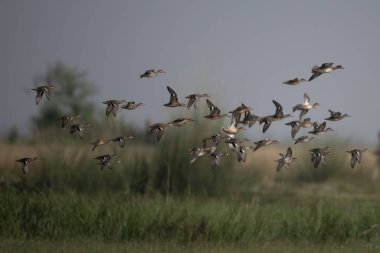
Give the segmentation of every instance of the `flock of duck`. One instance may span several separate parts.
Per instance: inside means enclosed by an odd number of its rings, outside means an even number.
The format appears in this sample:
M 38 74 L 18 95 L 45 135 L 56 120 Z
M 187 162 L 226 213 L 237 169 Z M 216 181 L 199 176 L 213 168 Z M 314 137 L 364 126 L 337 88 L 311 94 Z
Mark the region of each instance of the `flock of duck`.
M 252 109 L 244 104 L 226 113 L 222 113 L 218 107 L 210 100 L 209 94 L 191 94 L 185 97 L 188 101 L 187 104 L 181 103 L 175 90 L 167 86 L 170 97 L 169 102 L 163 105 L 170 108 L 183 107 L 198 109 L 201 98 L 205 98 L 210 113 L 203 117 L 210 120 L 217 120 L 227 117 L 231 118 L 229 126 L 221 128 L 221 132 L 211 136 L 205 137 L 200 145 L 189 150 L 191 164 L 201 157 L 206 156 L 210 157 L 213 169 L 219 166 L 221 158 L 230 154 L 216 151 L 220 142 L 226 143 L 232 152 L 236 153 L 238 162 L 246 161 L 248 151 L 252 149 L 253 153 L 264 146 L 280 143 L 276 140 L 264 139 L 254 142 L 245 138 L 237 138 L 236 134 L 246 126 L 251 127 L 257 122 L 263 126 L 262 133 L 266 132 L 274 121 L 279 121 L 291 116 L 290 114 L 284 114 L 282 105 L 273 99 L 275 110 L 274 114 L 261 117 L 252 113 Z M 321 124 L 304 117 L 309 111 L 318 107 L 320 103 L 311 103 L 309 95 L 305 92 L 303 104 L 297 104 L 292 108 L 293 112 L 299 111 L 299 119 L 284 124 L 291 127 L 291 134 L 294 144 L 311 142 L 317 136 L 321 135 L 334 130 L 326 125 L 326 121 L 338 121 L 351 116 L 335 111 L 329 110 L 330 115 Z M 322 66 L 313 66 L 309 80 L 296 78 L 283 82 L 288 85 L 298 85 L 304 82 L 309 82 L 323 74 L 344 68 L 340 65 L 335 65 L 331 63 L 323 63 Z M 159 142 L 168 127 L 175 126 L 180 127 L 194 121 L 193 119 L 184 117 L 165 123 L 156 123 L 148 126 L 151 133 Z M 89 123 L 71 123 L 81 115 L 63 115 L 60 119 L 62 128 L 69 129 L 70 134 L 77 134 L 82 140 L 86 128 L 94 126 Z M 106 116 L 112 115 L 116 117 L 120 107 L 126 110 L 133 110 L 145 104 L 133 101 L 119 100 L 108 100 L 103 102 L 106 106 Z M 329 147 L 310 149 L 312 165 L 316 168 L 321 164 L 326 165 L 324 159 L 330 152 Z M 93 152 L 98 147 L 110 143 L 117 143 L 122 149 L 129 139 L 133 139 L 133 136 L 119 136 L 108 140 L 98 139 L 91 143 Z M 280 153 L 277 161 L 277 171 L 289 167 L 292 162 L 296 160 L 291 147 L 288 147 L 285 154 Z M 116 163 L 120 162 L 117 155 L 104 154 L 94 158 L 97 162 L 101 169 L 110 168 Z M 36 91 L 35 102 L 37 106 L 44 96 L 50 101 L 52 91 L 56 86 L 49 84 L 31 89 Z M 351 156 L 350 164 L 353 169 L 362 159 L 362 153 L 368 149 L 353 149 L 347 151 Z M 23 173 L 28 173 L 30 169 L 29 164 L 39 158 L 36 157 L 24 157 L 15 161 L 22 164 Z M 166 71 L 151 69 L 141 74 L 139 78 L 153 78 Z M 309 134 L 295 138 L 301 128 L 312 128 Z

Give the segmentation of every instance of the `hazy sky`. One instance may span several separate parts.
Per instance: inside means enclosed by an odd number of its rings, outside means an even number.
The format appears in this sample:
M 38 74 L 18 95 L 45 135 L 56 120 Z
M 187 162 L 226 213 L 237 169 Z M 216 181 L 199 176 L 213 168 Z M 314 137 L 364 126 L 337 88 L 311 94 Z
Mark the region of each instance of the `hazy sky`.
M 41 0 L 27 1 L 1 0 L 0 5 L 0 81 L 2 89 L 0 96 L 0 131 L 5 132 L 11 126 L 16 126 L 25 132 L 30 126 L 30 117 L 40 109 L 34 105 L 33 77 L 45 71 L 48 64 L 52 64 L 59 60 L 69 65 L 88 72 L 88 78 L 96 83 L 100 93 L 92 98 L 98 103 L 108 99 L 123 99 L 143 102 L 147 105 L 139 111 L 119 113 L 141 127 L 147 117 L 158 123 L 172 118 L 173 114 L 187 116 L 192 114 L 186 109 L 169 109 L 161 105 L 168 102 L 167 84 L 175 89 L 181 98 L 192 93 L 209 93 L 213 102 L 223 111 L 229 111 L 243 102 L 254 109 L 254 114 L 265 115 L 274 113 L 273 98 L 281 103 L 286 113 L 291 112 L 291 107 L 303 101 L 303 95 L 306 91 L 314 102 L 319 102 L 322 106 L 306 115 L 320 122 L 329 115 L 328 109 L 349 113 L 352 117 L 329 125 L 336 130 L 331 136 L 349 137 L 354 141 L 362 140 L 374 143 L 380 126 L 378 99 L 380 89 L 378 84 L 380 32 L 380 1 L 189 1 L 103 1 L 87 0 L 75 1 Z M 312 66 L 324 62 L 332 62 L 343 65 L 345 69 L 321 76 L 312 82 L 292 87 L 281 83 L 295 77 L 309 78 Z M 258 124 L 245 132 L 253 138 L 290 136 L 290 127 L 284 125 L 287 121 L 273 123 L 267 134 L 262 134 Z M 139 79 L 139 74 L 150 68 L 162 68 L 168 72 L 154 79 Z

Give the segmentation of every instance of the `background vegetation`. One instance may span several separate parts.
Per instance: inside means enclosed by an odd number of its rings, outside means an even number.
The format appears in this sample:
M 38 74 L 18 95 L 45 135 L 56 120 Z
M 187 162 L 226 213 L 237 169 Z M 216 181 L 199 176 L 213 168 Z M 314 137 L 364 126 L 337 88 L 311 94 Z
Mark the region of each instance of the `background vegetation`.
M 54 94 L 52 103 L 41 103 L 38 115 L 32 117 L 33 128 L 37 131 L 44 130 L 48 127 L 57 127 L 57 119 L 63 115 L 68 114 L 74 115 L 77 114 L 81 115 L 82 120 L 93 122 L 95 118 L 95 113 L 96 107 L 90 100 L 91 96 L 97 93 L 97 89 L 95 88 L 94 84 L 87 80 L 85 71 L 79 71 L 74 68 L 68 66 L 61 62 L 57 62 L 55 65 L 49 66 L 44 74 L 36 76 L 35 79 L 36 86 L 41 85 L 51 84 L 55 86 L 52 92 Z

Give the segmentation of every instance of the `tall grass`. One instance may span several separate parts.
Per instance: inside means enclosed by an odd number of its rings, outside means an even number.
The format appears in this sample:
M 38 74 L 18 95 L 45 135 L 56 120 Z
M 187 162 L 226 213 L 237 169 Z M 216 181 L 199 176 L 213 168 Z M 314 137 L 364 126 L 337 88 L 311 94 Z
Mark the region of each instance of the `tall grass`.
M 229 157 L 224 157 L 219 168 L 215 170 L 211 170 L 211 158 L 206 156 L 200 158 L 193 164 L 189 164 L 190 158 L 188 149 L 201 145 L 201 139 L 216 132 L 213 128 L 207 129 L 201 135 L 197 133 L 198 125 L 188 125 L 183 129 L 173 127 L 167 130 L 160 142 L 146 142 L 142 139 L 131 140 L 123 150 L 115 144 L 109 144 L 99 147 L 92 153 L 90 143 L 93 139 L 87 138 L 82 141 L 74 139 L 61 143 L 57 141 L 37 143 L 0 143 L 0 186 L 30 191 L 94 193 L 109 192 L 130 192 L 150 196 L 159 194 L 170 197 L 192 196 L 197 197 L 220 197 L 250 199 L 258 189 L 266 189 L 271 192 L 270 188 L 283 186 L 296 191 L 302 185 L 300 190 L 311 187 L 316 184 L 320 184 L 318 188 L 324 189 L 330 187 L 334 193 L 341 191 L 352 194 L 360 193 L 365 194 L 378 192 L 380 187 L 373 175 L 377 170 L 374 154 L 364 152 L 363 163 L 353 170 L 349 166 L 349 156 L 344 152 L 331 154 L 326 159 L 327 166 L 322 165 L 318 168 L 313 168 L 310 159 L 310 155 L 305 151 L 295 149 L 296 161 L 288 168 L 277 173 L 274 160 L 279 152 L 283 152 L 284 147 L 278 146 L 266 147 L 255 152 L 249 151 L 247 163 L 237 163 L 235 154 L 221 143 L 218 150 L 229 153 Z M 114 165 L 112 170 L 106 169 L 101 171 L 93 157 L 107 153 L 120 155 L 121 163 Z M 31 163 L 31 173 L 25 175 L 21 173 L 20 166 L 15 160 L 24 156 L 38 156 L 42 159 Z
M 0 208 L 0 236 L 4 238 L 39 239 L 67 239 L 81 237 L 95 238 L 107 241 L 132 241 L 137 240 L 160 241 L 170 241 L 180 243 L 185 243 L 197 241 L 220 243 L 241 243 L 275 241 L 308 242 L 318 243 L 322 242 L 373 241 L 380 241 L 377 224 L 380 224 L 380 204 L 365 200 L 358 201 L 355 205 L 351 201 L 314 198 L 289 200 L 265 204 L 258 201 L 242 203 L 237 201 L 232 205 L 222 201 L 176 200 L 169 198 L 164 201 L 157 199 L 142 199 L 123 194 L 117 196 L 111 195 L 90 197 L 85 195 L 69 194 L 64 195 L 53 193 L 49 194 L 3 191 L 0 195 L 0 200 L 2 204 Z
M 198 253 L 234 253 L 243 252 L 288 253 L 299 253 L 303 252 L 314 253 L 348 253 L 371 252 L 378 252 L 380 248 L 377 244 L 369 242 L 355 242 L 343 244 L 329 243 L 318 244 L 304 243 L 280 242 L 269 242 L 260 244 L 255 242 L 247 244 L 235 244 L 194 242 L 190 245 L 172 242 L 153 241 L 134 241 L 126 243 L 124 242 L 106 242 L 93 239 L 77 239 L 60 241 L 38 240 L 31 240 L 23 241 L 15 239 L 7 239 L 0 242 L 0 251 L 6 253 L 24 253 L 77 252 L 90 252 L 94 253 L 103 252 L 127 252 L 132 253 L 136 252 L 157 253 L 181 253 L 185 252 Z
M 0 143 L 0 149 L 4 155 L 0 160 L 0 170 L 3 174 L 1 179 L 6 187 L 14 187 L 20 190 L 37 191 L 75 192 L 82 193 L 111 192 L 134 192 L 140 194 L 160 194 L 168 197 L 189 195 L 202 196 L 222 196 L 228 192 L 230 183 L 230 177 L 233 172 L 234 158 L 223 160 L 217 171 L 211 171 L 211 157 L 203 157 L 194 164 L 190 165 L 190 156 L 188 150 L 201 145 L 202 139 L 218 132 L 222 122 L 205 123 L 195 116 L 196 122 L 179 128 L 175 127 L 168 128 L 160 142 L 144 137 L 144 131 L 136 131 L 113 119 L 96 126 L 96 129 L 86 129 L 85 137 L 82 141 L 76 136 L 69 135 L 67 129 L 51 128 L 38 132 L 35 138 L 23 143 Z M 128 142 L 123 149 L 112 143 L 98 148 L 92 153 L 90 143 L 97 138 L 109 139 L 122 135 L 132 135 L 136 138 Z M 102 172 L 93 157 L 106 153 L 119 155 L 121 164 L 115 164 L 112 170 L 106 169 Z M 32 170 L 30 174 L 24 175 L 19 171 L 20 164 L 16 164 L 14 160 L 26 156 L 37 156 L 41 158 L 30 165 Z M 198 133 L 201 128 L 203 133 Z M 221 146 L 223 151 L 227 149 Z
M 306 148 L 293 149 L 297 160 L 288 168 L 277 174 L 275 160 L 287 147 L 271 146 L 249 153 L 247 163 L 237 163 L 235 154 L 221 143 L 218 151 L 229 152 L 229 156 L 222 160 L 219 168 L 212 170 L 210 157 L 204 156 L 191 165 L 188 149 L 201 145 L 203 138 L 219 132 L 221 121 L 203 125 L 203 120 L 190 125 L 168 128 L 160 142 L 144 137 L 144 133 L 109 122 L 110 126 L 98 126 L 96 133 L 89 131 L 82 141 L 56 129 L 42 133 L 37 139 L 12 143 L 0 142 L 0 238 L 25 240 L 74 240 L 82 237 L 109 242 L 142 241 L 165 242 L 169 241 L 176 244 L 198 243 L 239 244 L 278 242 L 305 243 L 345 243 L 362 242 L 379 243 L 378 223 L 380 224 L 379 184 L 373 178 L 371 173 L 376 170 L 374 156 L 368 152 L 363 159 L 363 163 L 354 170 L 349 167 L 349 157 L 343 152 L 337 152 L 326 158 L 327 166 L 313 168 Z M 89 143 L 98 137 L 109 138 L 124 134 L 139 136 L 127 144 L 124 149 L 112 144 L 105 145 L 92 152 Z M 112 170 L 100 170 L 93 157 L 107 153 L 120 155 L 121 164 L 115 164 Z M 31 163 L 31 172 L 27 175 L 21 174 L 20 165 L 14 161 L 23 156 L 38 156 L 43 159 Z

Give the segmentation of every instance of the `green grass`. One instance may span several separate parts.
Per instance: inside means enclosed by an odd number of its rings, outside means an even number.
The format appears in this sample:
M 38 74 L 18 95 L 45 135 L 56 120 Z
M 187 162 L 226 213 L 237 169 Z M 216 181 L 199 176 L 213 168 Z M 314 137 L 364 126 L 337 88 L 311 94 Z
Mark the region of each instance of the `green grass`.
M 252 202 L 188 199 L 179 200 L 158 198 L 150 199 L 132 197 L 128 195 L 111 196 L 66 194 L 62 195 L 55 193 L 48 194 L 7 191 L 0 193 L 0 225 L 0 237 L 9 239 L 46 240 L 70 240 L 83 237 L 108 242 L 149 241 L 165 242 L 170 241 L 176 243 L 185 244 L 194 242 L 231 243 L 245 244 L 255 242 L 261 243 L 286 241 L 292 243 L 345 243 L 355 241 L 380 243 L 377 224 L 380 224 L 380 204 L 370 199 L 355 200 L 335 199 L 325 199 L 317 197 L 299 197 L 283 199 L 274 202 L 257 199 Z
M 164 252 L 169 253 L 182 252 L 201 253 L 205 252 L 210 253 L 226 253 L 249 252 L 276 253 L 350 253 L 367 252 L 370 253 L 380 251 L 380 245 L 366 242 L 339 244 L 329 243 L 321 244 L 278 242 L 255 243 L 243 244 L 224 244 L 202 243 L 181 244 L 170 242 L 147 242 L 145 241 L 119 242 L 106 243 L 93 239 L 52 241 L 42 240 L 12 240 L 6 239 L 0 241 L 0 251 L 6 253 L 33 253 L 56 252 L 60 253 L 69 252 L 91 252 L 95 253 L 102 252 L 127 252 L 131 253 L 135 252 L 158 253 Z
M 380 246 L 380 185 L 372 173 L 377 171 L 374 156 L 368 153 L 360 166 L 353 170 L 349 167 L 347 154 L 337 152 L 328 157 L 327 166 L 316 169 L 312 168 L 307 150 L 295 150 L 298 160 L 288 168 L 276 173 L 274 159 L 287 147 L 267 147 L 254 153 L 249 153 L 247 163 L 238 163 L 232 151 L 217 170 L 211 170 L 210 157 L 203 157 L 190 166 L 187 149 L 200 145 L 202 138 L 216 133 L 217 125 L 203 129 L 202 135 L 198 134 L 199 122 L 183 128 L 170 128 L 159 143 L 149 139 L 143 140 L 143 133 L 139 132 L 139 138 L 122 149 L 115 145 L 107 145 L 91 153 L 89 142 L 98 136 L 89 133 L 83 141 L 74 138 L 65 140 L 67 133 L 43 132 L 38 141 L 7 143 L 0 143 L 0 252 L 153 252 L 377 252 Z M 100 170 L 93 157 L 104 153 L 119 154 L 121 162 L 111 170 Z M 20 166 L 14 162 L 19 157 L 37 155 L 43 158 L 31 164 L 31 173 L 25 175 L 20 172 Z M 111 135 L 125 131 L 123 135 L 130 135 L 121 125 Z M 221 145 L 218 150 L 226 152 L 228 147 Z M 106 130 L 102 136 L 110 136 Z

